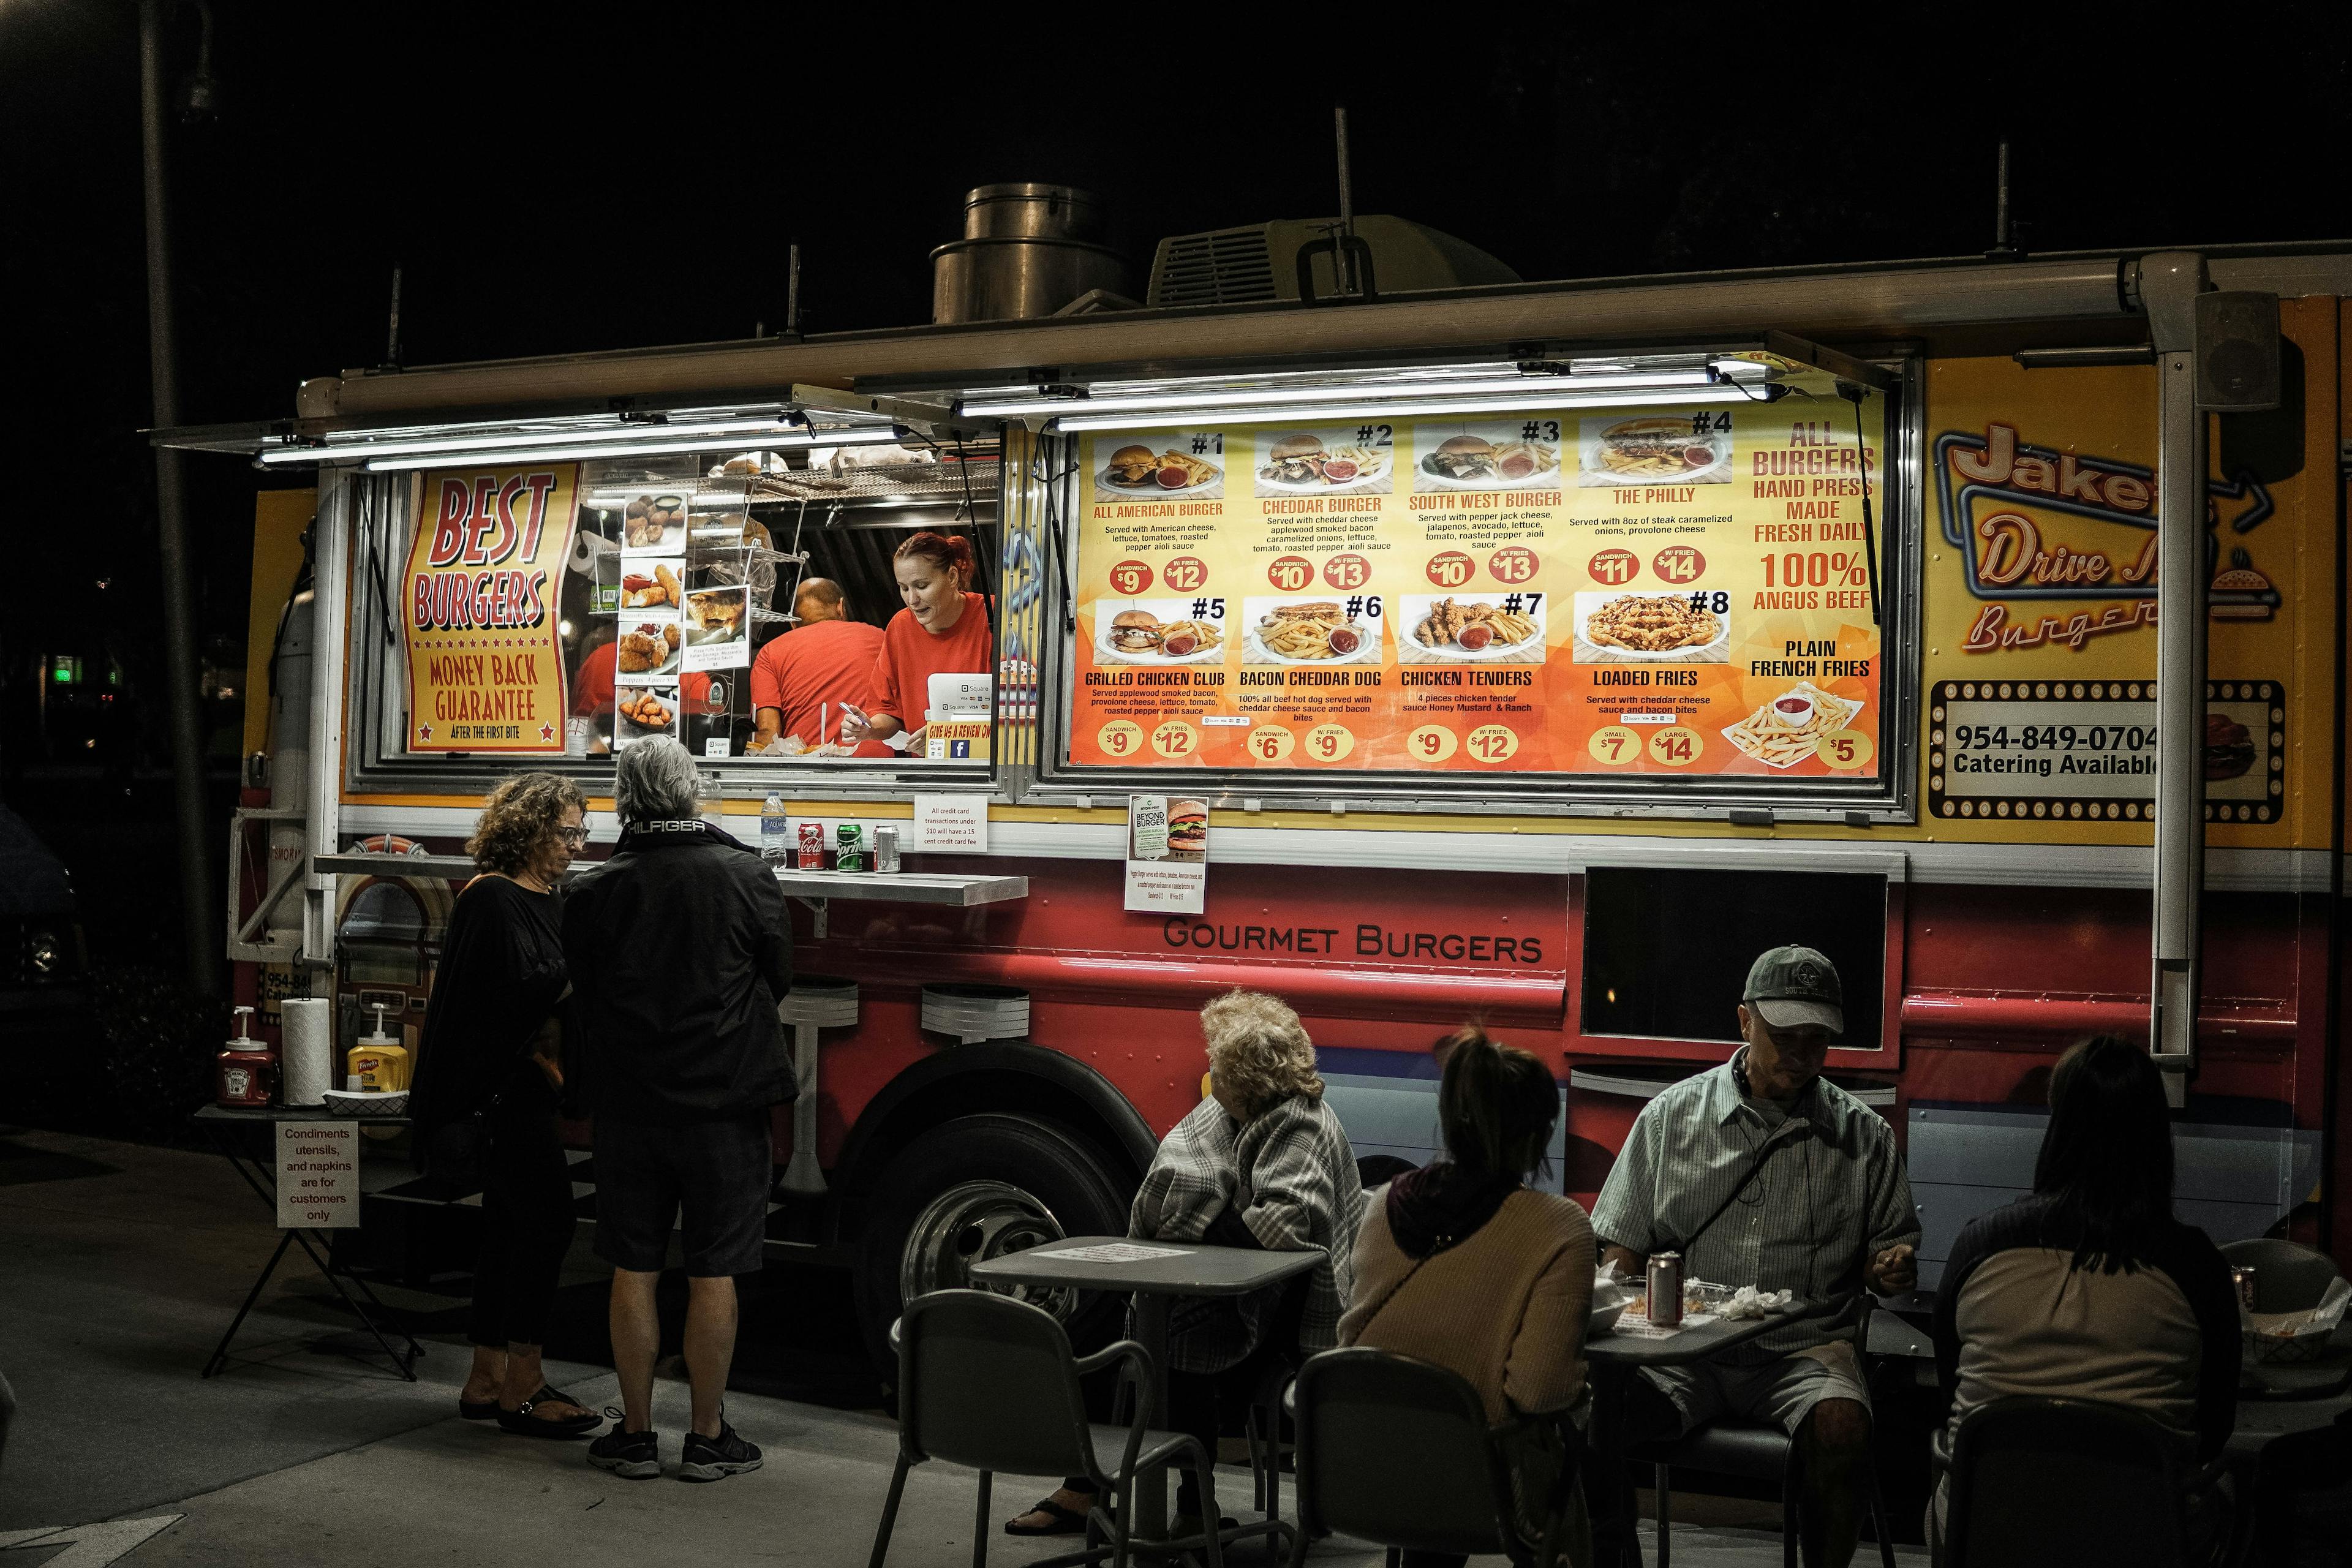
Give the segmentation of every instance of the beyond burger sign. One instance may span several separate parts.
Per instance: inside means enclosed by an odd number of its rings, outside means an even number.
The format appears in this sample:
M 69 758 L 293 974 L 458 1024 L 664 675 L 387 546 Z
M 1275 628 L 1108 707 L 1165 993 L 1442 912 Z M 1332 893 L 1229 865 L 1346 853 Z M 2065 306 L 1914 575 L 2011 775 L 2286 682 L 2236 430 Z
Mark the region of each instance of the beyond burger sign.
M 413 752 L 562 752 L 564 749 L 565 685 L 556 610 L 561 571 L 569 552 L 576 509 L 577 465 L 543 465 L 424 473 L 415 487 L 412 542 L 402 596 L 408 660 L 408 750 Z

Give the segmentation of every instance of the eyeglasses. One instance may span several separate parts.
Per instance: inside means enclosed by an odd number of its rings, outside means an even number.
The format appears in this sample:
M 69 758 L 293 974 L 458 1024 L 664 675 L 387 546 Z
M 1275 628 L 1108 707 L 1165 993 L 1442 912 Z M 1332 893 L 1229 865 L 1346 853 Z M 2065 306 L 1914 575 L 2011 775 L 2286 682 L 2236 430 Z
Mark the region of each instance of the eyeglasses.
M 557 827 L 556 832 L 567 846 L 575 849 L 585 847 L 590 838 L 590 829 L 583 825 L 576 827 L 568 826 Z

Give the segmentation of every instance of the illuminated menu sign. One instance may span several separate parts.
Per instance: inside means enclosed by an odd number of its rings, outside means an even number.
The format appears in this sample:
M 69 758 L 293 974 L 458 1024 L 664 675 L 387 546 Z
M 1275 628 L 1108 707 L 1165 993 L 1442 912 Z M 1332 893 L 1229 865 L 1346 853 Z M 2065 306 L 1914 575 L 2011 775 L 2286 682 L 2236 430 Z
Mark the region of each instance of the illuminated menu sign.
M 1861 506 L 1866 487 L 1877 501 L 1885 405 L 1874 396 L 1852 404 L 1802 398 L 1300 427 L 1242 426 L 1099 436 L 1082 445 L 1072 762 L 1184 768 L 1875 778 L 1879 765 L 1881 643 Z

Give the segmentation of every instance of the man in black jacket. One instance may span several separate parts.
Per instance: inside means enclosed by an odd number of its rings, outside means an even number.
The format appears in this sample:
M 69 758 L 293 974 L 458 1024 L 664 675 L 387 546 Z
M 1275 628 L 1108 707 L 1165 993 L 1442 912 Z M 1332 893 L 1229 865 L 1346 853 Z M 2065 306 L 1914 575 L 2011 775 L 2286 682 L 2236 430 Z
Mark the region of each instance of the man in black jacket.
M 772 1171 L 771 1108 L 794 1097 L 794 1079 L 776 1008 L 791 980 L 791 924 L 781 888 L 756 853 L 697 817 L 695 762 L 675 739 L 641 741 L 618 757 L 614 794 L 625 829 L 614 855 L 581 879 L 563 910 L 564 947 L 586 1041 L 587 1092 L 594 1121 L 597 1254 L 615 1267 L 609 1319 L 625 1419 L 589 1449 L 590 1463 L 630 1479 L 661 1472 L 650 1405 L 659 1332 L 656 1291 L 674 1225 L 680 1225 L 690 1291 L 683 1346 L 692 1391 L 692 1425 L 685 1441 L 681 1479 L 710 1481 L 759 1468 L 761 1454 L 723 1420 L 722 1401 L 736 1337 L 734 1276 L 761 1268 Z

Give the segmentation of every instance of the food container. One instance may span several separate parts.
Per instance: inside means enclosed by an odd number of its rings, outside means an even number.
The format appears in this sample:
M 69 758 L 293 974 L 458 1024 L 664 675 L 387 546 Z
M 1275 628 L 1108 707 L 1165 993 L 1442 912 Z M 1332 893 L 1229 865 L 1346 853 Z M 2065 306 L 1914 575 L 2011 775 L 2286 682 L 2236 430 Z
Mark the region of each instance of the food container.
M 877 828 L 874 835 L 873 870 L 880 874 L 898 873 L 901 869 L 899 830 L 894 826 L 883 826 Z
M 2250 1363 L 2289 1363 L 2319 1360 L 2325 1357 L 2352 1300 L 2352 1281 L 2340 1278 L 2331 1281 L 2316 1304 L 2308 1310 L 2285 1312 L 2258 1312 L 2241 1309 L 2243 1357 Z
M 384 1092 L 341 1090 L 329 1089 L 324 1093 L 324 1102 L 331 1114 L 348 1117 L 397 1117 L 405 1115 L 409 1095 L 406 1090 Z

